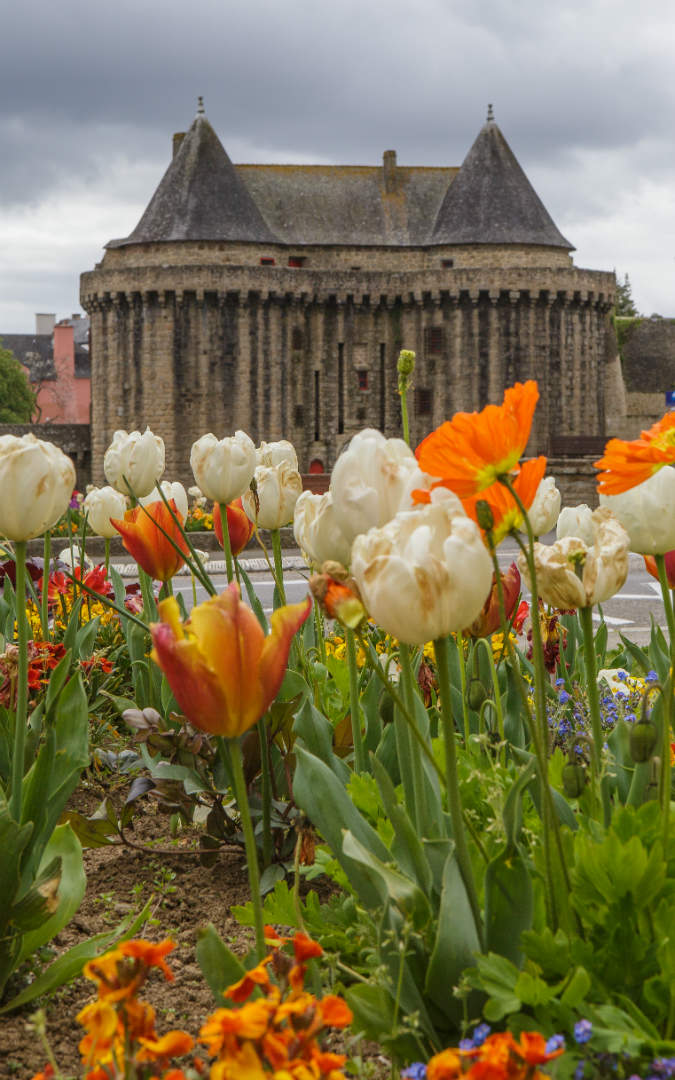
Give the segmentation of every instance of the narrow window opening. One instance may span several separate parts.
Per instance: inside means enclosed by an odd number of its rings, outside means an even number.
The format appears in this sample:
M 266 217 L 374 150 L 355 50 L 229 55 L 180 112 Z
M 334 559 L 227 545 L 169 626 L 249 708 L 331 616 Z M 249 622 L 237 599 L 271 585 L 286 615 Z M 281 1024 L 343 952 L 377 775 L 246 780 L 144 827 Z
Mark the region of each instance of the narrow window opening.
M 443 268 L 454 268 L 454 259 L 450 258 L 440 260 Z
M 293 351 L 298 351 L 303 349 L 304 345 L 304 334 L 302 328 L 293 326 L 291 338 L 291 346 Z
M 358 382 L 358 386 L 360 391 L 364 391 L 368 390 L 368 370 L 360 370 L 357 372 Z
M 260 265 L 275 265 L 275 258 L 262 256 L 260 259 Z
M 290 256 L 288 260 L 288 266 L 295 268 L 301 268 L 305 263 L 305 257 L 297 256 Z
M 415 391 L 416 405 L 416 412 L 418 416 L 429 416 L 432 412 L 433 395 L 430 388 L 417 387 Z
M 314 440 L 318 441 L 320 437 L 320 373 L 315 370 L 314 375 Z
M 386 343 L 382 342 L 380 345 L 379 370 L 379 400 L 380 422 L 380 431 L 385 432 L 386 410 Z
M 424 332 L 425 346 L 425 352 L 429 355 L 437 355 L 442 354 L 444 337 L 443 332 L 443 327 L 436 326 L 426 327 Z
M 338 385 L 337 389 L 338 393 L 338 434 L 344 434 L 344 343 L 338 343 Z

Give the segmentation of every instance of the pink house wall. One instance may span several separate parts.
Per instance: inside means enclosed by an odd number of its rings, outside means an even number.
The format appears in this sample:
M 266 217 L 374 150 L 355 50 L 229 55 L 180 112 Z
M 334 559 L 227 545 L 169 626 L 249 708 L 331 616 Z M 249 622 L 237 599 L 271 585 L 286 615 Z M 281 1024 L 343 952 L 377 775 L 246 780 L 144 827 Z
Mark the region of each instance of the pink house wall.
M 39 423 L 89 423 L 91 394 L 89 378 L 75 378 L 75 362 L 74 333 L 72 325 L 65 323 L 55 325 L 53 333 L 53 351 L 56 379 L 42 384 L 37 396 L 40 413 Z

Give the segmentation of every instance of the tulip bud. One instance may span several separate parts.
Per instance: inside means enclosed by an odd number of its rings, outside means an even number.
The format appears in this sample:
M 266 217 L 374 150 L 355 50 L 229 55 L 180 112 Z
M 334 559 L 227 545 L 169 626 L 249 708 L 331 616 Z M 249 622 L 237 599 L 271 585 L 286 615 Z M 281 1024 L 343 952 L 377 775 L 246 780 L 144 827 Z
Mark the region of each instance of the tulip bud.
M 492 532 L 494 526 L 494 515 L 489 503 L 484 500 L 478 500 L 476 504 L 476 519 L 481 529 L 486 533 Z
M 565 795 L 570 798 L 578 798 L 582 795 L 588 780 L 587 773 L 585 766 L 580 762 L 572 760 L 568 760 L 562 770 L 562 782 Z
M 259 527 L 271 530 L 278 529 L 286 525 L 292 520 L 296 503 L 302 491 L 302 479 L 299 473 L 290 466 L 287 461 L 282 460 L 280 464 L 275 466 L 257 466 L 254 473 L 255 491 L 246 491 L 242 496 L 242 506 L 248 517 Z
M 167 501 L 174 500 L 177 511 L 181 516 L 184 523 L 188 515 L 188 498 L 184 486 L 179 482 L 162 481 L 160 487 Z M 140 504 L 146 506 L 155 501 L 162 501 L 161 497 L 158 491 L 155 489 L 147 495 L 142 497 L 138 500 Z
M 304 490 L 298 498 L 294 510 L 293 528 L 296 541 L 310 563 L 315 567 L 321 567 L 329 558 L 345 565 L 349 562 L 351 546 L 336 521 L 331 493 L 315 494 Z
M 138 431 L 127 432 L 121 429 L 114 433 L 113 439 L 104 456 L 104 471 L 107 481 L 119 492 L 141 498 L 151 492 L 165 468 L 165 449 L 163 440 L 147 427 L 143 435 Z
M 470 708 L 474 711 L 479 711 L 481 706 L 488 696 L 487 691 L 479 678 L 472 678 L 469 683 L 467 694 L 467 700 Z
M 75 469 L 71 460 L 54 444 L 37 439 L 32 433 L 21 437 L 6 435 L 0 436 L 0 534 L 10 540 L 23 541 L 39 536 L 56 523 L 68 508 L 75 481 Z
M 258 466 L 278 466 L 283 460 L 289 465 L 292 470 L 297 471 L 299 470 L 297 454 L 293 445 L 287 440 L 280 440 L 280 441 L 268 443 L 262 442 L 256 450 L 256 462 Z
M 347 585 L 337 581 L 326 574 L 321 574 L 310 577 L 309 584 L 312 594 L 329 618 L 335 619 L 349 629 L 356 630 L 366 618 L 367 614 L 355 587 L 351 588 Z
M 383 690 L 380 696 L 378 706 L 378 714 L 383 725 L 393 722 L 394 716 L 394 704 L 392 696 L 387 690 Z
M 546 476 L 540 482 L 533 500 L 528 511 L 528 516 L 534 536 L 540 536 L 552 530 L 556 525 L 560 513 L 561 501 L 561 493 L 556 487 L 554 477 Z

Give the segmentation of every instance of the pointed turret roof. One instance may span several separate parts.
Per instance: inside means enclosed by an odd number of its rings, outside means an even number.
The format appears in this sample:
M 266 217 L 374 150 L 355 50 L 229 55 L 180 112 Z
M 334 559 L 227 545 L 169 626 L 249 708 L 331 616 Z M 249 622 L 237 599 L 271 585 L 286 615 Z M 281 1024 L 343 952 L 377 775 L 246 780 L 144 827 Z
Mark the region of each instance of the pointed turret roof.
M 457 175 L 450 185 L 438 213 L 431 237 L 431 244 L 528 244 L 561 247 L 571 251 L 573 247 L 559 231 L 520 166 L 494 119 L 490 105 L 487 120 L 466 157 Z
M 126 239 L 110 242 L 109 247 L 139 243 L 184 240 L 212 240 L 272 243 L 277 242 L 246 187 L 205 115 L 200 97 L 198 111 L 136 228 Z

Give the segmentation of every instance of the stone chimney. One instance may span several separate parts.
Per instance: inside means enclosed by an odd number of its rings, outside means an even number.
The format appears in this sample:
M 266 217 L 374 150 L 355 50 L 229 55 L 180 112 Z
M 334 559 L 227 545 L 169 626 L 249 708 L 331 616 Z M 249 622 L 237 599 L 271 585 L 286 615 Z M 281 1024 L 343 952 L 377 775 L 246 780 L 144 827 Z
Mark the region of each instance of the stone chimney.
M 174 133 L 172 143 L 172 154 L 173 158 L 175 158 L 179 150 L 183 140 L 186 134 L 185 132 L 177 132 L 179 133 Z
M 383 154 L 383 173 L 385 192 L 392 193 L 397 189 L 397 155 L 395 150 L 386 150 Z
M 55 313 L 36 313 L 35 318 L 35 329 L 36 335 L 52 334 L 56 321 L 56 317 Z

